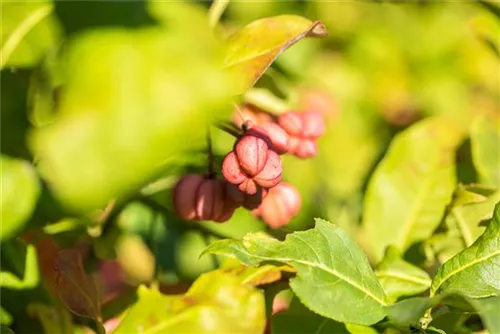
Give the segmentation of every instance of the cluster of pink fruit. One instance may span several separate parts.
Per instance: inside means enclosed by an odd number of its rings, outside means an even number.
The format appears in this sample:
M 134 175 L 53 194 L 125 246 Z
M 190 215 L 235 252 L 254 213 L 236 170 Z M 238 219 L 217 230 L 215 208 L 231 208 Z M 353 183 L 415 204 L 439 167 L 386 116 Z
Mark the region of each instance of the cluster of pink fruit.
M 218 179 L 211 175 L 206 177 L 198 174 L 188 174 L 181 178 L 174 188 L 173 197 L 175 211 L 182 219 L 198 221 L 210 220 L 218 222 L 228 221 L 239 206 L 249 210 L 272 228 L 278 228 L 285 225 L 298 213 L 301 203 L 300 195 L 293 186 L 282 181 L 283 170 L 280 155 L 287 153 L 292 154 L 302 159 L 313 157 L 318 153 L 316 141 L 324 132 L 324 121 L 321 113 L 314 111 L 297 112 L 291 111 L 275 116 L 248 105 L 243 107 L 238 117 L 245 119 L 240 121 L 234 118 L 234 123 L 244 131 L 236 141 L 232 150 L 225 157 L 222 164 L 222 174 L 225 179 Z

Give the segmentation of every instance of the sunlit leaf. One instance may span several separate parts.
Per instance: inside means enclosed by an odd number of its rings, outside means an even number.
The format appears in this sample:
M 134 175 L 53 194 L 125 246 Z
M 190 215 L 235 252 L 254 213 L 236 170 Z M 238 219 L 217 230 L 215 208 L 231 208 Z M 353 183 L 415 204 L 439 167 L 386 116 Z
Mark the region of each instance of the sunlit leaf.
M 232 275 L 215 272 L 200 275 L 185 295 L 175 296 L 164 295 L 153 288 L 149 289 L 144 286 L 139 287 L 137 303 L 133 304 L 114 333 L 169 333 L 262 333 L 265 323 L 264 297 L 262 293 L 249 285 L 242 285 L 240 281 Z
M 2 307 L 0 307 L 0 324 L 3 325 L 8 326 L 12 324 L 13 318 L 11 314 L 6 310 Z
M 330 171 L 322 175 L 326 186 L 336 195 L 342 198 L 348 198 L 361 190 L 377 158 L 381 152 L 384 144 L 388 142 L 386 131 L 381 124 L 371 117 L 367 117 L 364 112 L 359 111 L 357 106 L 352 107 L 348 106 L 341 111 L 338 119 L 329 123 L 325 136 L 319 140 L 319 153 L 317 159 L 323 164 L 323 168 Z
M 26 256 L 24 268 L 24 277 L 21 279 L 12 273 L 11 272 L 3 271 L 0 272 L 0 286 L 4 288 L 17 290 L 30 289 L 34 288 L 39 282 L 40 276 L 37 259 L 37 252 L 35 246 L 31 245 L 27 245 L 26 252 Z
M 375 274 L 382 286 L 388 298 L 393 301 L 402 296 L 409 296 L 418 294 L 430 288 L 431 280 L 428 274 L 423 270 L 403 260 L 396 248 L 389 247 L 386 252 L 384 258 L 381 263 L 378 264 L 375 270 Z
M 307 37 L 322 37 L 327 35 L 326 29 L 320 21 L 313 22 L 299 16 L 291 15 L 282 15 L 280 16 L 264 18 L 251 23 L 230 37 L 227 42 L 228 46 L 226 56 L 224 62 L 224 68 L 234 75 L 235 81 L 234 93 L 239 94 L 244 92 L 249 88 L 253 86 L 280 53 L 301 39 Z
M 1 47 L 0 54 L 0 68 L 7 66 L 17 66 L 22 67 L 34 65 L 60 40 L 61 30 L 53 12 L 53 6 L 52 1 L 37 1 L 29 2 L 3 1 L 0 3 L 2 14 Z
M 36 203 L 40 193 L 40 184 L 34 168 L 26 161 L 14 159 L 3 155 L 0 157 L 1 171 L 1 178 L 2 194 L 0 200 L 0 207 L 2 214 L 2 222 L 0 225 L 1 230 L 0 237 L 2 241 L 10 238 L 20 231 L 34 210 Z
M 368 325 L 375 323 L 384 317 L 383 307 L 386 303 L 386 297 L 370 266 L 366 257 L 357 244 L 344 231 L 332 224 L 320 219 L 316 219 L 316 228 L 307 231 L 288 234 L 286 239 L 282 242 L 260 233 L 251 233 L 246 235 L 242 241 L 234 240 L 221 240 L 210 245 L 203 253 L 219 254 L 237 258 L 248 265 L 256 265 L 265 261 L 270 261 L 288 264 L 297 270 L 297 277 L 290 279 L 290 286 L 299 299 L 310 309 L 319 314 L 337 321 Z
M 230 81 L 220 69 L 222 46 L 214 39 L 199 44 L 196 31 L 152 28 L 131 31 L 123 29 L 100 30 L 80 36 L 69 45 L 66 57 L 61 61 L 65 66 L 65 85 L 61 95 L 57 121 L 35 132 L 31 139 L 32 148 L 39 158 L 42 171 L 60 200 L 71 209 L 85 212 L 103 208 L 113 199 L 131 193 L 149 180 L 158 170 L 190 150 L 204 148 L 206 139 L 205 134 L 208 125 L 217 119 L 228 115 L 230 111 Z
M 296 271 L 292 267 L 286 266 L 278 266 L 267 264 L 269 265 L 258 266 L 260 267 L 253 266 L 249 266 L 241 265 L 233 267 L 218 269 L 224 273 L 229 273 L 239 278 L 243 284 L 249 284 L 255 286 L 263 285 L 272 283 L 281 279 L 283 272 L 288 272 L 292 273 Z
M 474 189 L 468 189 L 461 187 L 457 189 L 456 194 L 449 213 L 446 218 L 446 223 L 449 229 L 455 228 L 463 240 L 464 248 L 471 246 L 474 241 L 484 232 L 485 227 L 480 224 L 483 220 L 488 220 L 492 218 L 494 208 L 496 203 L 500 201 L 500 191 L 496 191 L 486 196 L 484 196 L 474 191 Z
M 500 262 L 500 204 L 497 204 L 494 215 L 485 232 L 468 248 L 459 253 L 455 256 L 439 267 L 432 282 L 430 291 L 431 296 L 441 292 L 457 292 L 465 296 L 475 298 L 482 298 L 500 294 L 500 291 Z
M 454 151 L 461 138 L 461 133 L 447 118 L 431 118 L 418 123 L 396 136 L 391 144 L 385 157 L 379 165 L 370 180 L 365 200 L 365 208 L 363 224 L 371 244 L 374 257 L 376 261 L 382 257 L 384 249 L 389 245 L 393 245 L 403 252 L 414 243 L 429 238 L 439 224 L 452 195 L 456 183 L 455 174 Z
M 495 187 L 500 189 L 500 117 L 489 116 L 491 117 L 483 116 L 475 119 L 471 126 L 470 135 L 472 154 L 474 165 L 479 175 L 480 182 L 483 184 Z

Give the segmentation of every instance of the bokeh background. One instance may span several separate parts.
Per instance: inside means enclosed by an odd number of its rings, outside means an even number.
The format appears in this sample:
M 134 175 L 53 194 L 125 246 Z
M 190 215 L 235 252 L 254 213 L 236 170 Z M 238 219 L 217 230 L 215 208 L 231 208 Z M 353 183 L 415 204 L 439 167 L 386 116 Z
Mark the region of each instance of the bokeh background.
M 316 216 L 340 225 L 354 235 L 362 247 L 367 247 L 360 228 L 367 181 L 394 136 L 419 120 L 434 115 L 447 115 L 466 127 L 479 114 L 498 116 L 500 112 L 500 80 L 499 63 L 500 9 L 496 4 L 472 1 L 394 1 L 232 1 L 226 10 L 217 29 L 224 37 L 259 18 L 283 14 L 295 14 L 323 22 L 329 33 L 327 38 L 302 40 L 280 56 L 243 100 L 275 113 L 289 110 L 320 109 L 325 116 L 328 131 L 319 141 L 319 153 L 315 159 L 302 160 L 288 156 L 284 157 L 284 179 L 297 187 L 302 197 L 302 210 L 285 228 L 273 231 L 243 208 L 239 209 L 228 223 L 203 222 L 197 229 L 172 214 L 171 190 L 177 179 L 186 172 L 206 171 L 205 128 L 216 118 L 211 114 L 215 110 L 229 122 L 233 109 L 224 102 L 228 93 L 221 88 L 226 79 L 214 71 L 211 61 L 190 61 L 202 54 L 218 54 L 217 44 L 201 26 L 209 2 L 199 2 L 199 17 L 176 10 L 146 7 L 143 2 L 55 2 L 55 13 L 32 38 L 32 45 L 55 46 L 37 69 L 22 67 L 34 61 L 17 50 L 17 71 L 2 69 L 2 153 L 36 162 L 39 155 L 51 156 L 53 165 L 38 165 L 39 172 L 47 177 L 33 216 L 25 230 L 40 228 L 55 237 L 60 247 L 79 244 L 110 279 L 108 289 L 137 285 L 157 277 L 165 290 L 172 293 L 184 291 L 199 275 L 217 267 L 222 259 L 198 256 L 210 242 L 222 238 L 240 238 L 251 231 L 267 231 L 278 237 L 292 231 L 312 228 Z M 111 30 L 106 36 L 87 34 L 76 42 L 72 39 L 93 29 L 127 27 L 132 30 L 152 26 L 156 20 L 163 22 L 171 35 L 157 45 L 151 34 L 137 31 L 128 34 Z M 459 182 L 466 184 L 478 181 L 470 156 L 469 142 L 465 141 L 457 154 Z M 93 208 L 109 195 L 132 190 L 141 195 L 124 202 L 110 203 L 97 212 L 74 215 L 75 202 L 82 208 Z M 213 127 L 211 131 L 217 163 L 232 147 L 235 138 Z M 170 153 L 172 158 L 167 167 L 153 173 L 149 167 Z M 69 81 L 71 89 L 59 102 L 56 87 Z M 145 84 L 147 74 L 158 73 L 159 87 Z M 63 63 L 59 62 L 59 50 L 76 43 Z M 190 111 L 182 117 L 159 112 L 168 108 Z M 73 121 L 45 130 L 63 114 Z M 94 132 L 93 142 L 80 141 L 79 133 Z M 129 37 L 141 45 L 141 51 L 131 51 Z M 2 266 L 15 262 L 2 252 Z M 176 80 L 162 81 L 164 74 L 173 72 Z M 159 99 L 161 89 L 172 92 L 166 99 Z M 24 53 L 38 60 L 34 47 Z M 99 179 L 103 170 L 112 175 L 110 179 Z M 188 39 L 179 31 L 196 31 Z M 62 103 L 61 111 L 53 111 L 53 103 Z M 176 61 L 165 63 L 161 55 L 167 55 Z M 105 110 L 105 117 L 96 113 L 93 108 Z M 113 113 L 118 108 L 128 116 L 125 122 L 122 113 Z M 69 200 L 60 202 L 54 192 Z M 81 170 L 77 179 L 70 171 Z M 10 24 L 3 15 L 2 26 Z M 158 56 L 149 56 L 160 49 Z
M 496 17 L 485 5 L 473 2 L 425 2 L 403 3 L 396 2 L 276 1 L 265 2 L 235 1 L 229 5 L 221 21 L 224 33 L 228 34 L 259 18 L 283 14 L 303 15 L 311 20 L 322 20 L 330 34 L 324 39 L 302 40 L 280 56 L 252 91 L 246 99 L 272 111 L 299 110 L 320 106 L 327 117 L 327 134 L 319 140 L 319 154 L 315 159 L 301 160 L 292 156 L 284 156 L 284 179 L 297 187 L 302 196 L 302 210 L 281 232 L 288 232 L 314 227 L 314 217 L 322 217 L 351 231 L 363 246 L 363 237 L 357 228 L 361 221 L 365 188 L 370 175 L 384 154 L 393 136 L 417 121 L 433 115 L 446 114 L 466 125 L 480 113 L 498 115 L 500 94 L 498 40 L 500 26 Z M 239 209 L 229 222 L 222 224 L 204 222 L 207 233 L 196 231 L 179 232 L 170 223 L 176 217 L 156 215 L 147 205 L 136 203 L 127 208 L 119 220 L 125 230 L 141 235 L 155 255 L 161 276 L 168 282 L 192 280 L 202 273 L 214 269 L 217 265 L 212 257 L 197 258 L 210 241 L 218 239 L 210 231 L 220 237 L 241 238 L 248 232 L 268 230 L 266 225 L 252 216 L 247 210 Z M 459 181 L 465 184 L 477 181 L 466 141 L 458 154 Z M 220 160 L 233 147 L 234 137 L 216 129 L 212 129 L 214 148 Z M 157 191 L 151 198 L 168 207 L 174 180 L 170 173 L 165 182 L 166 191 Z M 206 161 L 195 158 L 198 169 L 191 164 L 188 170 L 204 170 Z M 277 236 L 284 234 L 274 231 Z

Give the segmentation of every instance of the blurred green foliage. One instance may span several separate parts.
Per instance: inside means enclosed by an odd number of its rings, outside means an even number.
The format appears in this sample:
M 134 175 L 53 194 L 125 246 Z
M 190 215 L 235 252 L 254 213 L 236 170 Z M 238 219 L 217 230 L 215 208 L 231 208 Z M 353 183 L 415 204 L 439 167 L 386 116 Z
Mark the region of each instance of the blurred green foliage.
M 153 288 L 141 288 L 139 298 L 130 311 L 142 315 L 144 303 L 172 300 L 172 315 L 216 313 L 217 333 L 234 325 L 243 332 L 254 332 L 263 327 L 263 310 L 240 305 L 232 292 L 260 299 L 257 287 L 244 289 L 227 275 L 199 276 L 218 267 L 223 260 L 217 256 L 198 257 L 211 242 L 226 238 L 241 238 L 249 232 L 268 232 L 281 239 L 286 233 L 312 228 L 316 217 L 323 217 L 345 229 L 368 255 L 373 265 L 382 260 L 386 246 L 396 245 L 401 253 L 397 268 L 423 264 L 428 272 L 471 245 L 486 229 L 480 222 L 491 218 L 500 185 L 500 83 L 498 75 L 500 56 L 500 10 L 496 4 L 487 2 L 297 1 L 231 1 L 214 33 L 207 21 L 208 2 L 125 1 L 50 1 L 22 2 L 1 0 L 1 204 L 2 298 L 1 323 L 21 332 L 70 328 L 69 315 L 56 298 L 40 293 L 45 288 L 35 264 L 43 269 L 45 252 L 17 244 L 33 233 L 35 242 L 49 234 L 59 247 L 82 246 L 87 271 L 93 272 L 101 261 L 117 261 L 122 270 L 114 274 L 129 287 L 157 279 L 161 288 L 183 294 L 194 280 L 191 294 L 202 301 L 191 306 L 191 298 L 162 296 Z M 285 228 L 272 232 L 249 212 L 239 208 L 227 224 L 184 222 L 172 213 L 171 190 L 177 179 L 186 172 L 207 172 L 206 135 L 210 128 L 217 169 L 235 139 L 211 125 L 231 120 L 232 102 L 250 101 L 277 113 L 311 107 L 308 91 L 321 91 L 327 131 L 319 141 L 319 156 L 304 161 L 290 156 L 283 157 L 284 179 L 298 188 L 302 198 L 301 212 Z M 246 38 L 233 49 L 236 61 L 261 58 L 267 62 L 241 67 L 234 77 L 220 70 L 227 58 L 225 38 L 257 19 L 283 14 L 303 16 L 288 34 L 271 35 L 266 26 L 258 26 L 251 39 L 255 49 L 245 49 Z M 291 319 L 305 319 L 295 330 L 336 330 L 351 333 L 376 330 L 329 322 L 305 309 L 295 298 L 288 312 L 276 317 L 275 332 L 288 332 Z M 275 44 L 290 47 L 289 37 L 303 34 L 315 20 L 321 20 L 330 34 L 324 39 L 304 39 L 283 53 Z M 159 324 L 128 316 L 120 330 Z M 73 316 L 75 331 L 94 326 L 83 317 Z M 254 89 L 236 98 L 234 92 L 251 85 L 262 74 Z M 391 297 L 401 297 L 398 281 Z M 202 322 L 192 330 L 210 330 Z M 278 55 L 277 59 L 265 73 L 260 72 Z M 241 316 L 258 320 L 240 323 Z M 235 290 L 217 291 L 223 284 Z M 61 319 L 57 324 L 48 320 L 56 315 Z

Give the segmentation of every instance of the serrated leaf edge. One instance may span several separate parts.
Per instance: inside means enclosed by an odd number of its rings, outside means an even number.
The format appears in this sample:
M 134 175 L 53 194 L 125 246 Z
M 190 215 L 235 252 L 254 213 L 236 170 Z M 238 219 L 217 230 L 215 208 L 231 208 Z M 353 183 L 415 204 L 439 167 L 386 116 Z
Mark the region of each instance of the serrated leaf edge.
M 487 260 L 490 258 L 500 254 L 500 249 L 496 251 L 483 257 L 475 259 L 475 260 L 470 262 L 465 265 L 458 268 L 454 270 L 440 280 L 436 287 L 432 286 L 431 287 L 430 296 L 434 296 L 434 295 L 439 289 L 442 285 L 444 283 L 451 277 L 464 270 L 476 264 Z M 490 295 L 486 295 L 476 298 L 484 298 L 489 297 L 494 295 L 492 294 Z
M 346 277 L 331 269 L 320 264 L 308 261 L 301 260 L 297 260 L 284 257 L 278 258 L 272 258 L 273 261 L 288 263 L 297 263 L 316 268 L 320 269 L 333 275 L 338 277 L 350 285 L 361 291 L 371 298 L 376 301 L 383 306 L 389 305 L 383 300 L 374 295 L 369 291 L 361 287 L 357 284 Z M 247 248 L 242 244 L 247 252 L 247 254 L 250 254 L 251 256 L 264 261 L 269 261 L 270 259 L 265 257 L 256 255 L 249 252 Z M 226 253 L 214 252 L 214 253 L 232 257 L 237 258 L 235 255 Z M 209 251 L 205 253 L 204 250 L 203 254 L 209 253 L 213 253 Z

